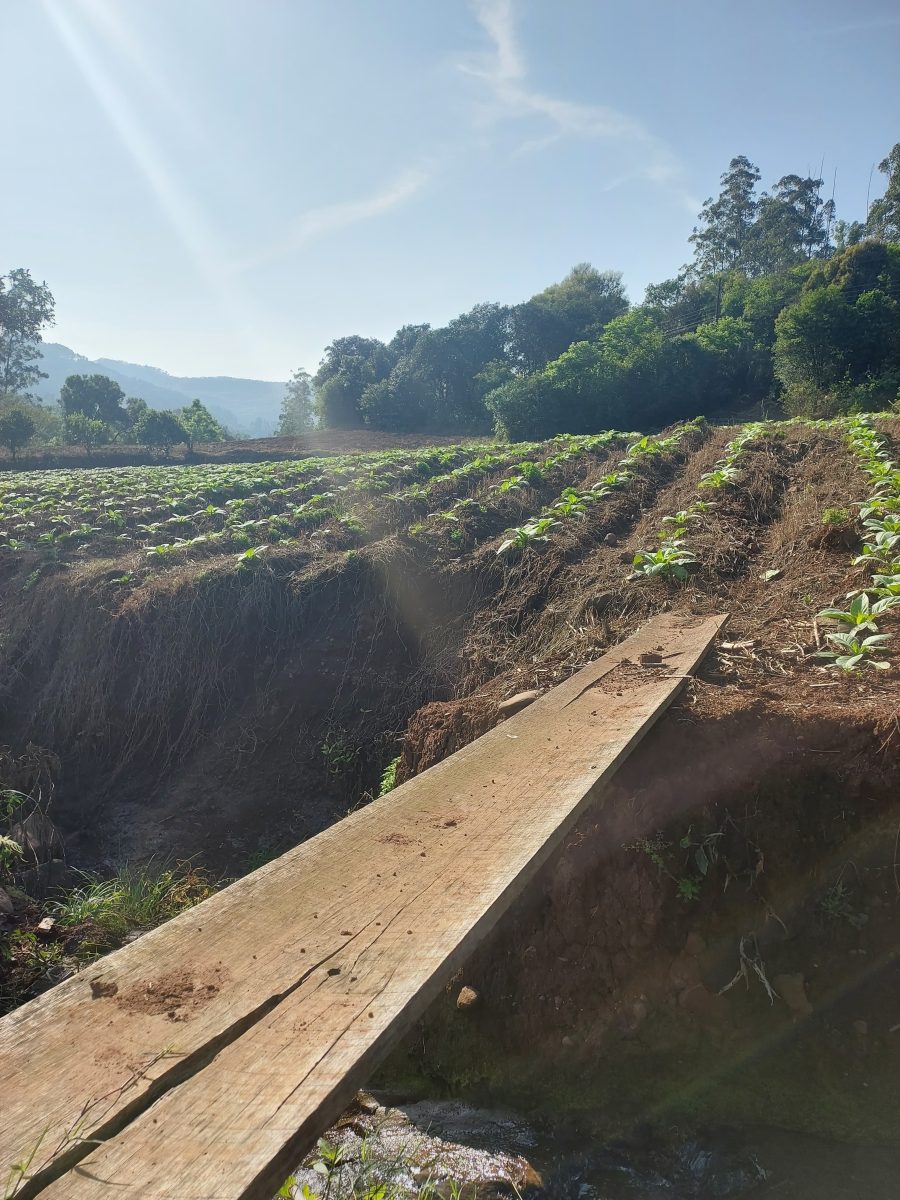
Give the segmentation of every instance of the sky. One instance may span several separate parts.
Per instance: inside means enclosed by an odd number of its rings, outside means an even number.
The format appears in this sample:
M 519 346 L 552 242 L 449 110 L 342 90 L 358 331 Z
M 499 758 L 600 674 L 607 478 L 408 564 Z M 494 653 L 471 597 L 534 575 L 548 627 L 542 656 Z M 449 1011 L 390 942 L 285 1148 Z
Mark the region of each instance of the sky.
M 57 325 L 46 336 L 83 354 L 151 364 L 178 375 L 236 375 L 278 380 L 300 366 L 314 372 L 327 343 L 351 332 L 388 339 L 403 323 L 443 323 L 480 301 L 519 302 L 564 276 L 578 261 L 622 271 L 632 301 L 687 262 L 695 215 L 734 155 L 745 154 L 760 166 L 767 187 L 786 173 L 823 173 L 842 217 L 859 219 L 884 182 L 874 167 L 900 138 L 900 13 L 895 0 L 755 0 L 474 0 L 0 0 L 5 94 L 16 102 L 0 128 L 0 273 L 20 265 L 48 284 L 57 301 Z

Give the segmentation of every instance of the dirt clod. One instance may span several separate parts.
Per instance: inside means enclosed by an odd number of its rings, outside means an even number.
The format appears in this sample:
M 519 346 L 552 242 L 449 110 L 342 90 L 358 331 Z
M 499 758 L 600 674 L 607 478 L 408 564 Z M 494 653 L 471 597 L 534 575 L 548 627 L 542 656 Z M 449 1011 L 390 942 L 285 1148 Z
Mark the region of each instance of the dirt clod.
M 114 997 L 118 992 L 118 985 L 113 981 L 107 981 L 99 978 L 90 980 L 92 999 Z
M 165 1015 L 172 1021 L 184 1021 L 209 1002 L 219 993 L 224 975 L 223 969 L 216 967 L 211 973 L 211 977 L 199 981 L 186 970 L 174 971 L 163 975 L 155 980 L 139 982 L 118 997 L 118 1003 L 129 1012 L 146 1015 Z
M 457 997 L 456 1004 L 457 1009 L 465 1011 L 470 1011 L 480 1006 L 482 1000 L 481 993 L 477 990 L 469 986 L 464 986 L 460 991 Z

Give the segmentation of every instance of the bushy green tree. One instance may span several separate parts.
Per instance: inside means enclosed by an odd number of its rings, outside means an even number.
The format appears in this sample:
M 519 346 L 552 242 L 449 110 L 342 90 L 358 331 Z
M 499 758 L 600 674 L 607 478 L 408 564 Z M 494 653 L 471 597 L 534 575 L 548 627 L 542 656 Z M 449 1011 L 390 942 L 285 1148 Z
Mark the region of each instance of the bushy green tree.
M 428 429 L 430 422 L 431 406 L 435 391 L 432 374 L 413 354 L 400 359 L 387 378 L 367 386 L 363 393 L 360 407 L 365 424 L 370 428 L 395 432 L 413 432 Z
M 311 375 L 305 370 L 299 367 L 292 375 L 285 387 L 279 420 L 278 432 L 280 436 L 300 435 L 315 426 L 315 403 Z
M 188 451 L 192 453 L 195 443 L 211 443 L 223 441 L 225 437 L 225 431 L 221 425 L 206 408 L 199 399 L 194 399 L 191 405 L 184 407 L 177 416 L 178 421 L 183 431 Z
M 752 325 L 742 318 L 723 316 L 720 320 L 702 325 L 692 334 L 684 335 L 682 343 L 697 348 L 688 368 L 693 377 L 691 401 L 698 412 L 709 413 L 719 410 L 733 410 L 754 404 L 770 392 L 772 381 L 772 360 L 770 350 L 757 342 Z
M 874 407 L 891 402 L 896 389 L 895 379 L 900 365 L 900 247 L 869 240 L 853 247 L 818 267 L 808 276 L 801 296 L 782 310 L 775 321 L 776 337 L 774 352 L 775 374 L 785 388 L 785 405 L 789 412 L 813 415 L 830 415 L 861 403 Z
M 900 241 L 900 141 L 894 145 L 886 158 L 879 163 L 879 171 L 887 177 L 885 194 L 870 205 L 867 221 L 867 227 L 870 233 L 886 241 Z
M 161 410 L 149 409 L 138 421 L 134 430 L 138 443 L 149 448 L 161 450 L 165 457 L 169 456 L 172 446 L 187 442 L 187 434 L 176 413 L 170 410 Z
M 520 371 L 526 373 L 539 369 L 548 362 L 556 358 L 575 342 L 596 338 L 608 322 L 626 311 L 628 303 L 620 272 L 598 270 L 588 263 L 580 263 L 562 281 L 551 285 L 523 304 L 513 307 L 509 312 L 509 354 L 511 363 Z
M 684 270 L 679 275 L 656 285 L 649 285 L 646 290 L 642 310 L 653 317 L 664 331 L 672 335 L 689 332 L 701 324 L 715 319 L 720 306 L 723 284 L 732 277 L 743 280 L 747 277 L 739 271 L 733 271 L 726 275 L 698 277 Z
M 64 436 L 67 443 L 73 445 L 81 445 L 88 451 L 99 445 L 105 445 L 110 441 L 111 429 L 107 423 L 97 418 L 88 416 L 78 410 L 64 415 L 63 420 Z
M 353 335 L 336 339 L 327 348 L 314 380 L 316 404 L 320 424 L 325 428 L 360 428 L 363 423 L 361 400 L 366 387 L 387 377 L 393 364 L 392 357 L 386 345 L 377 339 Z
M 17 404 L 0 411 L 0 444 L 6 447 L 10 452 L 14 461 L 17 457 L 18 452 L 25 447 L 34 435 L 36 430 L 35 421 L 23 404 Z
M 10 271 L 7 276 L 0 276 L 0 395 L 27 394 L 27 389 L 46 375 L 39 369 L 40 349 L 43 330 L 54 323 L 54 299 L 45 283 L 36 283 L 27 269 L 18 268 Z
M 80 414 L 88 418 L 101 421 L 115 430 L 119 430 L 126 424 L 127 412 L 124 406 L 125 395 L 118 383 L 103 374 L 71 375 L 66 378 L 60 391 L 60 405 L 65 416 Z
M 140 397 L 128 397 L 125 402 L 125 429 L 127 436 L 134 438 L 137 425 L 149 410 L 149 407 L 144 399 Z

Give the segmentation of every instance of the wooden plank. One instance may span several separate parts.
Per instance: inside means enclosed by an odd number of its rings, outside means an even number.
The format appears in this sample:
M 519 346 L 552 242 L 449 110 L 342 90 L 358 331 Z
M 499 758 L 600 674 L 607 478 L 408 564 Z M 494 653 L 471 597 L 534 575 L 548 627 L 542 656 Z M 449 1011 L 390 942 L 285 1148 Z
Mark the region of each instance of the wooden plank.
M 276 861 L 0 1021 L 0 1163 L 20 1160 L 42 1139 L 32 1167 L 38 1175 L 23 1195 L 37 1194 L 52 1175 L 71 1168 L 41 1193 L 56 1200 L 114 1195 L 148 1200 L 269 1196 L 315 1137 L 334 1117 L 537 871 L 622 759 L 667 705 L 711 642 L 725 618 L 687 619 L 666 613 L 530 707 L 438 765 Z M 68 1137 L 76 1127 L 80 1137 L 112 1138 L 72 1166 L 87 1148 Z M 639 667 L 639 654 L 663 646 L 665 667 Z

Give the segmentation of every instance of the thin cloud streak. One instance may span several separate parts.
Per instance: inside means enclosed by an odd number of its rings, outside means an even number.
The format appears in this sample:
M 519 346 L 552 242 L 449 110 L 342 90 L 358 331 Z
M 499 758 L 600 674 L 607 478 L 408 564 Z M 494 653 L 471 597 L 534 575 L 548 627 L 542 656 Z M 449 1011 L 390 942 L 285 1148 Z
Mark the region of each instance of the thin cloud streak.
M 296 252 L 320 237 L 365 221 L 373 220 L 404 204 L 424 188 L 431 178 L 432 172 L 425 166 L 405 168 L 395 179 L 382 189 L 360 199 L 312 208 L 298 215 L 291 223 L 283 236 L 264 250 L 232 264 L 232 270 L 240 272 L 265 265 L 282 257 Z
M 627 180 L 642 178 L 667 188 L 692 212 L 696 212 L 695 201 L 680 184 L 682 169 L 673 152 L 637 119 L 605 105 L 585 104 L 545 94 L 528 86 L 526 63 L 517 39 L 513 0 L 472 0 L 472 7 L 477 21 L 489 39 L 491 48 L 476 61 L 459 64 L 459 69 L 484 83 L 487 98 L 482 107 L 479 120 L 490 126 L 509 120 L 543 119 L 549 127 L 545 132 L 522 142 L 514 154 L 519 155 L 537 152 L 565 139 L 588 141 L 604 140 L 618 142 L 640 155 L 641 163 L 610 186 L 617 186 Z

